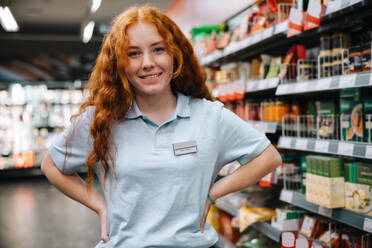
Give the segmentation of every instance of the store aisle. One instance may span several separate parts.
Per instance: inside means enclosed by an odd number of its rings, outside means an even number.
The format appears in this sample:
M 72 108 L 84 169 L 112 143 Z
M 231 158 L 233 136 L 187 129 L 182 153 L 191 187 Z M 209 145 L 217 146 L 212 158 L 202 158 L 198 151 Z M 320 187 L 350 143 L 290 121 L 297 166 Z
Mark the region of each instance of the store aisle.
M 94 247 L 99 240 L 100 236 L 99 225 L 99 220 L 97 216 L 94 212 L 66 197 L 56 189 L 43 177 L 38 178 L 12 179 L 0 179 L 0 248 L 82 248 Z

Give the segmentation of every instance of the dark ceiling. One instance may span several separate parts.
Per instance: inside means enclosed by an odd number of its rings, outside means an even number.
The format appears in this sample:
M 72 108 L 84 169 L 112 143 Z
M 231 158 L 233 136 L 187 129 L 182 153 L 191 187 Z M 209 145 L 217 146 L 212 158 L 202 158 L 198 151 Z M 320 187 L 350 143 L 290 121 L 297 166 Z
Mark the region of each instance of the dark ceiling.
M 117 15 L 130 6 L 148 4 L 156 7 L 162 10 L 166 10 L 173 0 L 102 0 L 102 4 L 96 13 L 89 15 L 89 6 L 90 0 L 0 0 L 0 6 L 9 6 L 20 28 L 19 32 L 13 33 L 9 33 L 0 28 L 0 56 L 6 56 L 16 54 L 36 54 L 42 52 L 51 52 L 62 51 L 66 53 L 72 53 L 97 52 L 101 44 L 103 34 L 107 31 L 110 21 Z M 90 42 L 85 44 L 81 41 L 80 34 L 80 29 L 82 22 L 87 18 L 94 20 L 96 24 L 93 36 Z

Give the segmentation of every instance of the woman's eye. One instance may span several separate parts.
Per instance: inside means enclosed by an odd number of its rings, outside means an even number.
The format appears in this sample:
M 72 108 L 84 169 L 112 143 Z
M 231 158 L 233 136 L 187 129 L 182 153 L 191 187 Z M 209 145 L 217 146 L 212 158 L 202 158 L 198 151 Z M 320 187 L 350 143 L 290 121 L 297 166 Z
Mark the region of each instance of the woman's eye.
M 154 50 L 156 53 L 160 53 L 166 50 L 165 49 L 164 47 L 155 47 Z
M 131 57 L 136 57 L 140 55 L 140 52 L 138 51 L 130 51 L 129 53 L 128 51 L 128 56 Z

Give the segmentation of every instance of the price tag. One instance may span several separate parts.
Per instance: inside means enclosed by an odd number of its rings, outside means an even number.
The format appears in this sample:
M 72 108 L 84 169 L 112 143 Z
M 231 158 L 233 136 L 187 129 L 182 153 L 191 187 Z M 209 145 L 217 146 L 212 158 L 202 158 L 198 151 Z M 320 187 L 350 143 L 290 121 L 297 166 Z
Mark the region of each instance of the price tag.
M 267 84 L 268 84 L 267 80 L 261 80 L 259 81 L 258 82 L 258 88 L 259 90 L 266 89 L 267 88 Z
M 263 133 L 267 133 L 269 129 L 269 123 L 265 122 L 261 122 L 261 128 Z
M 340 0 L 336 1 L 333 1 L 328 3 L 326 7 L 326 14 L 328 14 L 332 13 L 341 9 L 342 1 Z
M 351 156 L 352 156 L 353 152 L 354 144 L 350 143 L 343 142 L 339 142 L 338 147 L 338 154 L 342 155 Z
M 302 83 L 297 83 L 296 86 L 296 92 L 306 92 L 307 90 L 307 86 L 309 85 L 305 82 L 300 82 Z
M 330 85 L 331 85 L 332 78 L 321 78 L 323 79 L 319 79 L 316 84 L 316 90 L 325 90 L 330 89 Z
M 246 88 L 248 93 L 249 92 L 253 90 L 254 86 L 254 81 L 249 81 L 246 83 Z
M 297 139 L 296 140 L 295 148 L 299 150 L 306 150 L 307 148 L 307 146 L 308 140 L 306 139 L 299 138 Z
M 242 41 L 241 42 L 241 46 L 240 44 L 242 50 L 243 47 L 244 48 L 249 47 L 251 45 L 252 41 L 251 37 L 249 37 L 247 38 Z
M 283 189 L 281 192 L 280 196 L 280 200 L 285 202 L 292 203 L 293 197 L 293 191 L 291 191 Z
M 332 209 L 321 206 L 319 206 L 318 210 L 318 214 L 328 217 L 330 217 L 331 219 L 332 215 Z
M 329 142 L 327 141 L 321 140 L 317 140 L 315 144 L 315 151 L 320 152 L 328 152 Z
M 253 39 L 252 43 L 254 44 L 259 42 L 260 40 L 261 42 L 261 36 L 262 38 L 261 33 L 257 33 L 259 34 L 255 34 L 252 38 Z
M 262 32 L 262 39 L 266 39 L 271 37 L 273 32 L 273 27 L 269 27 L 271 28 L 267 28 L 263 31 Z
M 276 34 L 284 32 L 288 30 L 288 21 L 283 21 L 285 22 L 282 22 L 276 25 L 275 28 L 275 32 Z
M 279 142 L 279 147 L 286 148 L 292 148 L 290 147 L 291 143 L 291 138 L 289 137 L 280 137 Z
M 339 87 L 342 88 L 348 88 L 353 87 L 355 86 L 356 74 L 351 74 L 349 75 L 344 75 L 340 77 Z
M 288 93 L 288 84 L 280 84 L 277 89 L 277 90 L 276 94 L 279 95 Z
M 363 230 L 368 232 L 372 233 L 372 219 L 367 217 L 365 217 L 364 220 L 363 226 Z
M 365 157 L 368 158 L 372 159 L 372 146 L 368 145 L 367 144 L 366 149 Z
M 277 87 L 277 86 L 279 82 L 279 78 L 272 78 L 267 80 L 269 80 L 268 86 L 269 88 L 273 88 Z
M 349 4 L 350 5 L 348 6 L 353 5 L 357 3 L 362 2 L 362 0 L 351 0 Z

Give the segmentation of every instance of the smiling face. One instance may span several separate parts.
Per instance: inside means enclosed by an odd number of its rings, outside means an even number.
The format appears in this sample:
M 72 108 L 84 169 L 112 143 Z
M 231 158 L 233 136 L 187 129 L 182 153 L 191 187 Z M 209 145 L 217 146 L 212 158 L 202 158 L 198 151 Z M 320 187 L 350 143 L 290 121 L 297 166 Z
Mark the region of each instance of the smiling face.
M 170 83 L 173 75 L 173 58 L 169 53 L 165 41 L 160 35 L 155 25 L 146 23 L 139 22 L 130 26 L 127 30 L 127 34 L 129 41 L 129 46 L 127 51 L 128 61 L 129 62 L 125 69 L 125 72 L 128 80 L 133 87 L 137 97 L 162 96 L 172 95 Z

